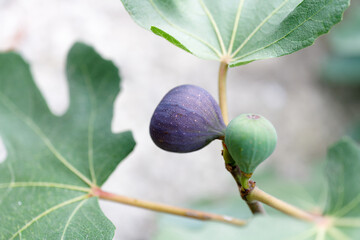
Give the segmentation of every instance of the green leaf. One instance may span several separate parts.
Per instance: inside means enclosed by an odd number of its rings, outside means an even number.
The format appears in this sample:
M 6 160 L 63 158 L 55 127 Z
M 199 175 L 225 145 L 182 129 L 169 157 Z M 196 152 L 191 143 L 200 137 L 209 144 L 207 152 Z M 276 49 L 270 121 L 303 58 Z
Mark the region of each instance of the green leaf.
M 328 82 L 337 84 L 358 85 L 360 84 L 360 12 L 360 4 L 355 2 L 354 1 L 351 7 L 343 22 L 334 28 L 329 36 L 330 54 L 326 60 L 322 63 L 321 74 L 324 80 Z
M 324 61 L 322 65 L 321 72 L 322 77 L 326 82 L 334 84 L 339 84 L 351 86 L 358 86 L 360 83 L 360 53 L 358 57 L 348 57 L 330 56 Z
M 144 28 L 152 30 L 158 35 L 163 37 L 175 45 L 204 59 L 220 60 L 227 60 L 231 66 L 242 65 L 257 60 L 281 56 L 292 53 L 313 44 L 316 38 L 322 34 L 327 33 L 333 25 L 339 22 L 342 18 L 343 13 L 349 4 L 350 0 L 239 0 L 218 1 L 214 0 L 184 0 L 180 1 L 170 0 L 122 0 L 126 9 L 135 21 Z
M 353 1 L 351 7 L 348 12 L 344 19 L 344 21 L 337 25 L 329 35 L 330 45 L 331 50 L 335 56 L 346 57 L 360 57 L 360 31 L 359 27 L 360 23 L 360 2 Z
M 360 147 L 355 141 L 347 137 L 334 144 L 328 151 L 327 160 L 327 167 L 326 171 L 328 180 L 329 187 L 328 202 L 325 210 L 325 214 L 331 216 L 334 222 L 334 228 L 336 227 L 338 231 L 354 237 L 348 239 L 354 239 L 360 235 L 360 165 Z
M 325 213 L 328 214 L 340 216 L 360 216 L 360 163 L 360 149 L 356 142 L 349 138 L 345 137 L 334 145 L 328 150 L 327 161 L 327 168 L 326 170 L 329 187 L 329 195 L 328 202 Z
M 352 138 L 359 143 L 360 143 L 360 120 L 352 124 L 348 131 L 347 131 L 349 135 Z
M 7 160 L 0 165 L 0 239 L 112 239 L 114 232 L 114 226 L 104 215 L 98 205 L 98 199 L 89 195 L 92 186 L 101 186 L 118 165 L 132 150 L 135 144 L 130 132 L 115 134 L 111 133 L 111 123 L 113 112 L 113 103 L 119 91 L 119 77 L 118 70 L 112 62 L 102 59 L 92 48 L 78 42 L 73 46 L 68 56 L 66 69 L 70 92 L 70 107 L 66 114 L 60 117 L 54 116 L 49 110 L 44 99 L 37 88 L 32 78 L 29 67 L 23 59 L 15 53 L 4 53 L 0 55 L 0 133 L 7 150 Z
M 269 215 L 264 217 L 256 217 L 250 221 L 247 227 L 236 227 L 211 223 L 186 222 L 171 216 L 163 217 L 159 223 L 159 230 L 153 239 L 160 240 L 171 239 L 175 240 L 179 239 L 203 239 L 212 240 L 223 239 L 234 240 L 241 239 L 256 240 L 260 239 L 273 240 L 347 240 L 358 239 L 360 234 L 360 148 L 351 138 L 343 138 L 329 149 L 327 157 L 327 177 L 329 184 L 328 199 L 323 218 L 314 223 L 309 223 L 294 219 L 275 211 L 271 211 L 267 208 Z M 280 181 L 275 176 L 264 178 L 259 177 L 256 181 L 261 189 L 263 183 L 265 190 L 286 201 L 310 211 L 318 212 L 322 204 L 320 193 L 324 188 L 324 182 L 316 175 L 313 180 L 304 186 L 288 181 Z M 243 218 L 248 217 L 246 205 L 239 200 L 228 203 L 224 206 L 218 203 L 212 203 L 204 206 L 207 211 L 227 212 L 231 216 Z
M 272 240 L 280 240 L 291 239 L 295 236 L 305 236 L 298 239 L 311 239 L 304 237 L 308 237 L 315 233 L 315 230 L 308 228 L 310 224 L 298 221 L 290 218 L 274 217 L 259 217 L 250 222 L 248 227 L 243 228 L 239 228 L 213 223 L 209 223 L 196 227 L 174 226 L 169 216 L 167 219 L 163 219 L 160 224 L 162 224 L 162 229 L 154 239 L 159 240 L 165 240 L 169 239 L 176 240 L 190 239 L 193 240 L 200 240 L 204 239 L 209 240 L 216 240 L 220 239 L 235 240 L 243 239 L 250 240 L 257 240 L 261 239 Z

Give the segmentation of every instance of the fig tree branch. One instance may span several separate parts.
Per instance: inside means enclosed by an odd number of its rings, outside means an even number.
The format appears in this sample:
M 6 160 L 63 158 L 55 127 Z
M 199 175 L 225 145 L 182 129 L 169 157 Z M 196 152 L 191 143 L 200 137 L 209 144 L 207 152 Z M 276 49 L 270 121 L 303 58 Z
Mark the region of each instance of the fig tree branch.
M 106 192 L 95 186 L 92 190 L 92 196 L 96 196 L 103 200 L 107 200 L 124 204 L 155 211 L 165 213 L 196 219 L 204 221 L 216 221 L 230 224 L 238 226 L 242 226 L 246 224 L 246 221 L 231 217 L 222 215 L 215 214 L 189 209 L 172 206 L 153 202 L 141 200 L 129 197 Z
M 247 199 L 249 202 L 254 201 L 258 201 L 263 203 L 277 210 L 295 218 L 306 221 L 310 222 L 314 222 L 322 218 L 321 216 L 314 215 L 287 203 L 281 200 L 276 198 L 265 192 L 256 187 L 247 195 Z

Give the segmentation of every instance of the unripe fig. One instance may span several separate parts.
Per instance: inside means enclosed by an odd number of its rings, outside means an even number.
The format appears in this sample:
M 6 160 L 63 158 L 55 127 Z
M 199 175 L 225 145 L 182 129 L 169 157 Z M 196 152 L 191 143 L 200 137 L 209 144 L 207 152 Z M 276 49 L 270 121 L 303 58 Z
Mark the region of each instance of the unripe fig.
M 231 121 L 226 129 L 225 138 L 225 143 L 230 154 L 242 172 L 245 177 L 249 178 L 257 166 L 271 155 L 275 148 L 277 140 L 277 135 L 274 127 L 265 117 L 255 114 L 242 114 Z
M 192 85 L 182 85 L 173 89 L 167 93 L 156 108 L 151 120 L 150 127 L 150 134 L 152 139 L 157 146 L 165 150 L 173 152 L 183 153 L 195 151 L 202 148 L 215 139 L 224 137 L 226 127 L 223 121 L 219 106 L 212 96 L 204 89 L 200 87 Z

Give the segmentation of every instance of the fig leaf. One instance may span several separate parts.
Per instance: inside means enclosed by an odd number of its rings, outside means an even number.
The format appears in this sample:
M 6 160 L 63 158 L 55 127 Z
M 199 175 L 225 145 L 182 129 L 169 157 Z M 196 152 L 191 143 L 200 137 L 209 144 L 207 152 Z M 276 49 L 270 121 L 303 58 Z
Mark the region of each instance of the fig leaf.
M 350 5 L 350 0 L 228 0 L 224 1 L 212 0 L 184 0 L 180 1 L 174 0 L 122 0 L 125 7 L 134 20 L 141 26 L 164 38 L 175 45 L 201 58 L 221 61 L 225 59 L 233 66 L 243 65 L 256 60 L 266 59 L 286 55 L 312 45 L 317 37 L 328 32 L 332 26 L 340 21 L 345 10 Z
M 0 164 L 0 239 L 113 239 L 115 227 L 104 215 L 99 207 L 97 198 L 88 196 L 90 185 L 101 186 L 118 165 L 132 150 L 135 144 L 131 132 L 111 133 L 111 123 L 113 112 L 113 103 L 119 91 L 120 80 L 118 70 L 112 62 L 103 59 L 90 47 L 77 42 L 70 50 L 67 61 L 66 70 L 70 92 L 70 107 L 64 116 L 56 117 L 50 112 L 44 99 L 33 81 L 28 64 L 16 53 L 0 53 L 0 134 L 7 150 L 7 159 Z

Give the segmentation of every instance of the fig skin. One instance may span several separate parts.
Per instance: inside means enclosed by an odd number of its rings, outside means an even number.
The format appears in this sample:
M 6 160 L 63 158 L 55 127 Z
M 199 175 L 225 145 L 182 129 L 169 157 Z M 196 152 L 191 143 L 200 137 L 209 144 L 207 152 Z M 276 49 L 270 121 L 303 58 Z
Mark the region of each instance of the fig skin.
M 251 176 L 257 166 L 271 155 L 275 149 L 277 141 L 277 136 L 276 131 L 272 123 L 262 116 L 257 114 L 242 114 L 230 122 L 226 130 L 225 137 L 225 143 L 230 154 L 243 173 L 242 174 L 249 177 Z
M 150 122 L 150 135 L 155 144 L 162 149 L 170 152 L 185 153 L 195 151 L 201 149 L 215 139 L 223 139 L 226 127 L 223 121 L 219 105 L 211 95 L 204 89 L 200 87 L 192 85 L 181 85 L 169 91 L 161 101 L 155 110 Z

